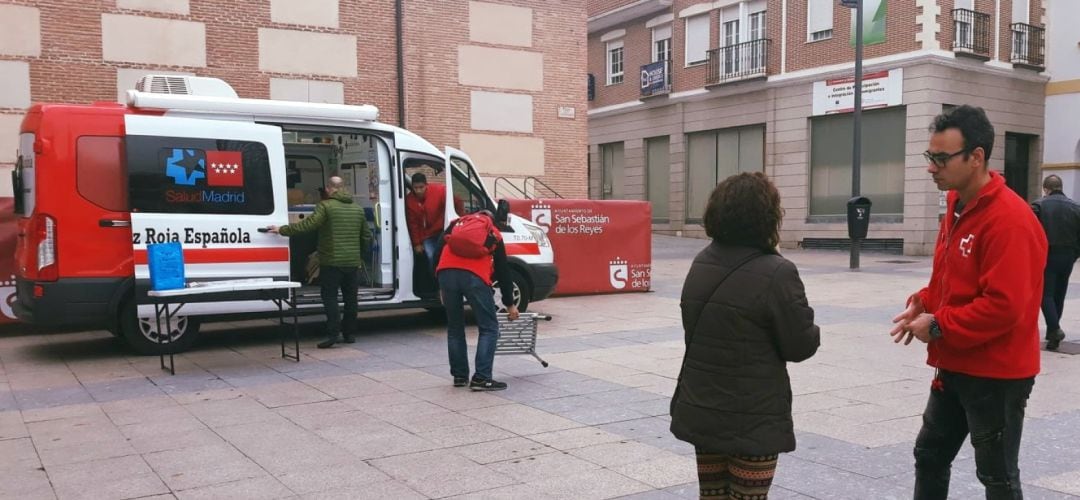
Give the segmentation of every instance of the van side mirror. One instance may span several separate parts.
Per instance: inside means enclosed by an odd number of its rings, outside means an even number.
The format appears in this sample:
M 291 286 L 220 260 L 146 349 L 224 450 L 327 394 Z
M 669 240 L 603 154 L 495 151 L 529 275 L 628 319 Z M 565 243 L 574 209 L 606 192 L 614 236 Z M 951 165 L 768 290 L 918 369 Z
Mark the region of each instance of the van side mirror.
M 506 224 L 510 210 L 510 202 L 504 199 L 500 199 L 498 202 L 497 207 L 495 214 L 495 221 L 499 224 Z

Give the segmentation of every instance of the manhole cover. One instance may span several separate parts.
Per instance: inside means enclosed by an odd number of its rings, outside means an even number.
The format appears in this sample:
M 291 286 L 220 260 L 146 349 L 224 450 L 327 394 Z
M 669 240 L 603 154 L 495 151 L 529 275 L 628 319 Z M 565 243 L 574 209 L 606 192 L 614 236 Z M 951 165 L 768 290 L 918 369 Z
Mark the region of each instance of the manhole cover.
M 880 263 L 897 264 L 906 264 L 917 263 L 920 261 L 912 260 L 882 260 L 884 261 L 879 261 Z
M 1057 351 L 1055 352 L 1072 355 L 1076 355 L 1080 354 L 1080 343 L 1074 342 L 1061 342 Z M 1045 346 L 1045 342 L 1043 345 Z

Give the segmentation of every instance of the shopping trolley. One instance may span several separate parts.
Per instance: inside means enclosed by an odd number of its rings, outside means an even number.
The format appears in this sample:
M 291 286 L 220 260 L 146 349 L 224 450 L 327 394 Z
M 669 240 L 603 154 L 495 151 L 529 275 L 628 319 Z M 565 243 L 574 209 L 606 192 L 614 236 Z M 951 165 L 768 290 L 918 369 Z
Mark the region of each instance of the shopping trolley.
M 549 321 L 553 318 L 549 315 L 534 313 L 521 313 L 516 321 L 510 321 L 506 313 L 498 313 L 499 329 L 499 337 L 497 341 L 495 355 L 514 354 L 529 354 L 536 358 L 544 368 L 548 367 L 548 363 L 541 358 L 536 352 L 537 330 L 537 321 L 542 320 Z

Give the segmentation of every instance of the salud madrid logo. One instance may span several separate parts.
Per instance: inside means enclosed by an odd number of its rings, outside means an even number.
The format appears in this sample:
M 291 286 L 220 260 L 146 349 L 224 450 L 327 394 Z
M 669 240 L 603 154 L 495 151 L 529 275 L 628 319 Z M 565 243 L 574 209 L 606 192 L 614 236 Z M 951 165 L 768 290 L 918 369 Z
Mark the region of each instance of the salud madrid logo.
M 534 223 L 541 227 L 545 234 L 549 232 L 552 221 L 552 211 L 550 205 L 540 202 L 532 206 L 531 213 L 531 218 Z
M 627 261 L 617 257 L 609 263 L 609 282 L 614 289 L 620 290 L 626 288 L 629 277 L 629 269 Z
M 172 179 L 173 187 L 165 192 L 165 201 L 171 203 L 245 203 L 245 193 L 241 190 L 244 186 L 244 169 L 242 153 L 238 151 L 207 151 L 198 149 L 164 148 L 162 154 L 165 175 Z M 221 190 L 213 188 L 225 188 Z

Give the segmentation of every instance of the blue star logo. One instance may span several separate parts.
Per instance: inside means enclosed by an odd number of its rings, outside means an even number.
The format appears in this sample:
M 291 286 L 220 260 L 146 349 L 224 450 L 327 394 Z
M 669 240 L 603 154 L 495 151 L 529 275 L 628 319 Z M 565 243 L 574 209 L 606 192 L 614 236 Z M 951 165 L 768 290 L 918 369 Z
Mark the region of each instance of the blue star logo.
M 206 178 L 205 165 L 206 165 L 205 154 L 202 150 L 173 148 L 170 156 L 166 157 L 166 175 L 172 178 L 176 185 L 195 186 L 198 180 Z

